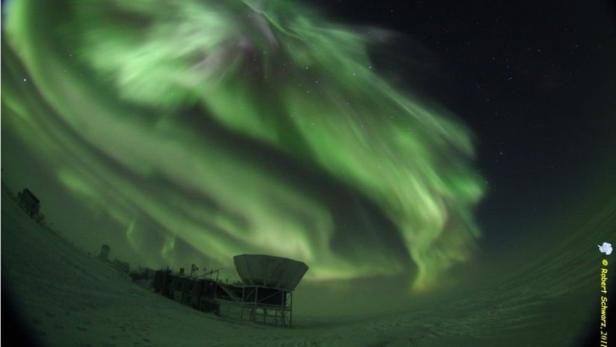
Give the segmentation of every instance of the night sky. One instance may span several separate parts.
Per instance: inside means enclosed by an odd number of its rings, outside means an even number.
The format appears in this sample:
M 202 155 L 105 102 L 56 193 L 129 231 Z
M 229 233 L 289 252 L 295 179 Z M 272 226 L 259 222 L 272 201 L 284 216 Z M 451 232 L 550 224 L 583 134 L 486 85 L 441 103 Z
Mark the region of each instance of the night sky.
M 233 253 L 271 253 L 305 260 L 311 267 L 308 279 L 338 279 L 406 273 L 414 289 L 430 288 L 436 278 L 465 262 L 487 263 L 497 254 L 512 254 L 521 246 L 554 234 L 571 219 L 590 212 L 614 187 L 615 168 L 616 18 L 609 2 L 529 2 L 385 1 L 310 1 L 307 7 L 283 4 L 269 8 L 271 30 L 259 18 L 242 25 L 239 6 L 229 6 L 229 18 L 202 17 L 210 26 L 192 28 L 188 19 L 176 33 L 164 26 L 143 45 L 140 59 L 128 49 L 168 9 L 113 6 L 74 6 L 68 0 L 46 9 L 26 9 L 3 20 L 2 178 L 15 190 L 28 186 L 41 198 L 48 223 L 86 250 L 94 254 L 101 243 L 109 243 L 118 257 L 153 267 L 168 264 L 176 266 L 192 261 L 225 266 Z M 296 35 L 283 36 L 285 25 L 295 25 Z M 32 21 L 51 30 L 30 29 Z M 402 134 L 410 128 L 413 135 L 407 143 Z M 213 38 L 198 35 L 217 29 Z M 187 42 L 168 44 L 179 36 Z M 184 65 L 203 68 L 195 73 Z M 333 111 L 341 116 L 323 117 Z M 333 30 L 323 34 L 321 26 Z
M 418 55 L 423 67 L 428 67 L 429 77 L 422 75 L 420 91 L 443 103 L 473 129 L 478 141 L 478 165 L 488 184 L 487 193 L 477 211 L 479 222 L 486 231 L 481 242 L 486 259 L 505 251 L 516 253 L 520 244 L 525 245 L 540 233 L 557 232 L 551 223 L 567 221 L 572 213 L 583 219 L 593 212 L 584 207 L 598 203 L 595 187 L 612 190 L 615 176 L 613 155 L 616 149 L 614 112 L 616 105 L 616 29 L 615 7 L 607 1 L 574 2 L 544 1 L 476 1 L 470 2 L 442 1 L 421 1 L 337 2 L 321 1 L 321 5 L 328 7 L 333 13 L 354 23 L 367 23 L 396 30 L 428 50 L 430 54 Z M 409 44 L 399 47 L 398 59 L 416 63 L 418 48 Z M 416 82 L 415 71 L 411 71 L 399 80 Z M 525 225 L 524 230 L 510 221 L 518 221 Z

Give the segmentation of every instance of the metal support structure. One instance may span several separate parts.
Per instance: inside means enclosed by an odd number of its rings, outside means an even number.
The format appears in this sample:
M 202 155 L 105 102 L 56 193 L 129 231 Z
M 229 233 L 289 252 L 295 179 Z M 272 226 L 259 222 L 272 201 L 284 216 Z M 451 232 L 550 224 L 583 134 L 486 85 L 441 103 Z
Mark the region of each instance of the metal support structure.
M 218 283 L 222 291 L 227 295 L 224 297 L 217 297 L 216 300 L 239 307 L 240 311 L 239 318 L 261 323 L 285 327 L 292 327 L 292 292 L 277 288 L 271 288 L 266 286 L 246 285 L 242 285 L 228 286 L 222 283 Z

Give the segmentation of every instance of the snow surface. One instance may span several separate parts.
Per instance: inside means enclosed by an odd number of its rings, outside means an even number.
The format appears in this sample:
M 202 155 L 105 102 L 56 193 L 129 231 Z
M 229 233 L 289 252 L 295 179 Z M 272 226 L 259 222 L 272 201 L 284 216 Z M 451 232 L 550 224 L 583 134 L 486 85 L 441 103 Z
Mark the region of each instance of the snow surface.
M 60 346 L 389 346 L 573 346 L 589 322 L 590 313 L 599 304 L 595 286 L 598 273 L 596 245 L 590 239 L 587 247 L 579 247 L 585 254 L 566 252 L 581 242 L 580 237 L 564 240 L 541 259 L 502 278 L 488 278 L 485 285 L 444 296 L 440 299 L 428 301 L 407 312 L 360 318 L 353 321 L 334 322 L 330 319 L 301 320 L 301 312 L 294 328 L 270 327 L 200 312 L 167 299 L 134 284 L 125 276 L 104 263 L 78 249 L 49 229 L 36 224 L 3 191 L 2 201 L 2 275 L 32 333 L 43 345 Z

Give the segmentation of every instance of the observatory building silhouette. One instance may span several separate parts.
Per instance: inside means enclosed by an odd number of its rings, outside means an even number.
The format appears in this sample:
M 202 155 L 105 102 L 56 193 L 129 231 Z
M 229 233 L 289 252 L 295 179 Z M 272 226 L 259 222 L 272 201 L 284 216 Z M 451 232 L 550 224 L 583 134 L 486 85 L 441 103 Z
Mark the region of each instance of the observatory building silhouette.
M 293 292 L 305 274 L 308 270 L 308 266 L 302 262 L 286 258 L 267 255 L 258 255 L 245 254 L 234 256 L 233 261 L 241 282 L 229 283 L 217 279 L 219 270 L 212 270 L 201 276 L 194 276 L 195 270 L 189 276 L 182 270 L 178 273 L 173 273 L 170 269 L 154 271 L 151 286 L 153 290 L 173 300 L 183 303 L 201 311 L 213 312 L 221 316 L 221 307 L 229 310 L 231 316 L 238 314 L 239 318 L 261 323 L 287 327 L 292 326 L 293 302 Z M 215 274 L 216 278 L 209 277 Z

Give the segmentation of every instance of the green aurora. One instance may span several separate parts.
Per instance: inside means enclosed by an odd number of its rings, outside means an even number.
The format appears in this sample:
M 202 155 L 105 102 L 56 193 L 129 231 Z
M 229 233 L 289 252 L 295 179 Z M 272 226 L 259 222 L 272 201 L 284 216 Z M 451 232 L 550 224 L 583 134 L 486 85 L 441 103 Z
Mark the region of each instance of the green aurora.
M 468 130 L 443 110 L 397 90 L 372 67 L 368 51 L 373 35 L 329 22 L 313 10 L 293 1 L 242 1 L 221 3 L 217 1 L 103 1 L 97 0 L 53 1 L 20 0 L 10 3 L 4 25 L 2 90 L 3 125 L 23 139 L 46 162 L 57 180 L 86 205 L 126 227 L 126 241 L 150 264 L 175 264 L 172 251 L 177 242 L 186 242 L 212 262 L 229 266 L 233 254 L 262 253 L 296 258 L 310 264 L 309 279 L 340 279 L 413 273 L 411 286 L 416 289 L 428 288 L 452 266 L 469 258 L 480 234 L 472 213 L 484 191 L 483 181 L 472 166 L 474 147 Z

